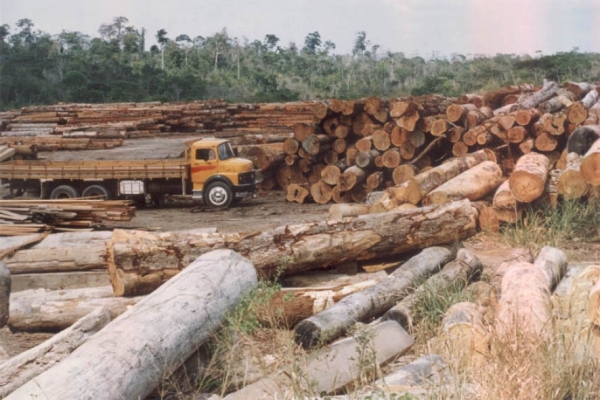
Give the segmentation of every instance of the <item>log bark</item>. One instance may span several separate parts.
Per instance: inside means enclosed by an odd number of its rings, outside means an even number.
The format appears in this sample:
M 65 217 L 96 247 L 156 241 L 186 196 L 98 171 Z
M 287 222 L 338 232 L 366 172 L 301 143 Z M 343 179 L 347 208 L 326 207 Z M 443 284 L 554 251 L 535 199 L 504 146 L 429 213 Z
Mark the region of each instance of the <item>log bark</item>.
M 455 260 L 448 262 L 439 273 L 435 274 L 426 280 L 424 284 L 420 286 L 412 293 L 404 298 L 382 316 L 382 320 L 393 320 L 397 322 L 409 332 L 413 330 L 415 321 L 413 309 L 419 300 L 425 296 L 431 296 L 432 293 L 442 293 L 456 287 L 465 287 L 472 278 L 482 273 L 483 265 L 474 253 L 464 248 L 458 250 Z
M 68 328 L 42 343 L 0 364 L 0 398 L 4 398 L 9 394 L 30 380 L 56 365 L 110 322 L 110 315 L 108 311 L 100 307 L 80 319 Z
M 517 206 L 517 201 L 510 189 L 509 181 L 505 180 L 497 189 L 494 196 L 493 201 L 493 206 L 501 209 L 516 210 Z
M 545 155 L 533 152 L 519 158 L 514 170 L 509 179 L 510 190 L 518 201 L 526 203 L 531 202 L 543 195 L 550 166 L 550 161 Z
M 384 392 L 390 393 L 397 392 L 406 392 L 413 390 L 425 391 L 427 387 L 434 387 L 435 383 L 443 380 L 443 373 L 447 368 L 446 362 L 437 354 L 420 356 L 419 358 L 409 364 L 403 366 L 375 382 L 375 386 Z
M 129 308 L 141 300 L 141 297 L 125 298 L 116 298 L 110 285 L 104 287 L 77 289 L 69 289 L 50 291 L 42 289 L 17 292 L 12 294 L 8 325 L 12 331 L 37 332 L 57 332 L 67 328 L 99 307 L 103 307 L 109 312 L 112 319 L 122 314 Z
M 493 161 L 485 161 L 451 179 L 429 192 L 422 200 L 422 205 L 440 204 L 467 198 L 472 201 L 480 199 L 492 191 L 498 188 L 502 182 L 502 171 L 498 165 Z
M 82 345 L 69 357 L 13 392 L 7 399 L 40 398 L 52 399 L 81 398 L 125 398 L 130 399 L 145 398 L 163 377 L 177 368 L 215 332 L 224 316 L 230 310 L 257 285 L 256 272 L 251 263 L 231 251 L 222 250 L 207 254 L 196 261 L 177 277 L 135 306 L 120 318 L 112 322 Z
M 585 181 L 591 184 L 596 186 L 600 185 L 600 138 L 593 143 L 593 144 L 587 152 L 584 157 L 581 163 L 580 170 L 581 174 Z
M 450 261 L 454 256 L 450 250 L 439 247 L 430 247 L 412 258 L 391 274 L 388 278 L 369 288 L 345 298 L 333 306 L 297 324 L 294 330 L 295 341 L 306 348 L 335 339 L 341 335 L 349 328 L 357 322 L 373 317 L 377 317 L 392 307 L 394 303 L 408 295 L 415 279 L 421 279 L 439 270 L 442 265 Z

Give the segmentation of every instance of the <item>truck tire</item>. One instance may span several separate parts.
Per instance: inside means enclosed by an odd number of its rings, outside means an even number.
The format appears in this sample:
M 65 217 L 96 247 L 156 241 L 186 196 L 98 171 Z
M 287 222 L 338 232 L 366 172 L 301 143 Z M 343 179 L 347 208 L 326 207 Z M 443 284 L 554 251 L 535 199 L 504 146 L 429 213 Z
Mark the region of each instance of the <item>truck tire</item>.
M 75 198 L 79 197 L 79 194 L 77 190 L 73 187 L 69 185 L 60 185 L 53 189 L 50 195 L 50 199 L 66 199 Z
M 90 197 L 94 196 L 95 197 L 100 196 L 105 200 L 109 200 L 111 196 L 109 192 L 104 186 L 100 185 L 92 185 L 85 188 L 82 193 L 82 197 Z
M 204 192 L 204 201 L 206 205 L 215 208 L 227 208 L 232 203 L 233 199 L 233 194 L 231 188 L 226 183 L 220 182 L 214 182 L 208 186 Z

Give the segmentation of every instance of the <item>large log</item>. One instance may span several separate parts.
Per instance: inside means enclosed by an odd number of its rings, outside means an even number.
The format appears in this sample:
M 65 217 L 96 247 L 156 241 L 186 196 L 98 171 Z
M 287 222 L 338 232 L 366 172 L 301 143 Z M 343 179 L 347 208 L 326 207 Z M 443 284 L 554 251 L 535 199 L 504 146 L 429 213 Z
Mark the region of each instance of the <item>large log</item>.
M 538 339 L 544 337 L 547 332 L 552 320 L 552 311 L 550 295 L 551 291 L 564 275 L 566 271 L 567 259 L 563 252 L 557 249 L 546 246 L 541 251 L 533 264 L 525 262 L 517 262 L 508 268 L 502 280 L 502 286 L 497 318 L 497 329 L 503 335 L 509 335 L 519 332 L 523 333 L 526 339 Z
M 588 184 L 584 179 L 580 171 L 581 162 L 583 158 L 576 153 L 568 153 L 566 163 L 566 167 L 558 179 L 557 188 L 558 194 L 562 195 L 564 199 L 579 199 L 588 193 Z
M 147 293 L 153 290 L 198 256 L 213 249 L 228 248 L 236 251 L 249 258 L 264 277 L 280 271 L 288 274 L 305 270 L 326 268 L 349 261 L 360 261 L 386 257 L 429 246 L 447 243 L 467 237 L 475 233 L 476 211 L 467 200 L 458 202 L 409 210 L 367 215 L 335 221 L 326 221 L 284 226 L 261 232 L 194 234 L 170 232 L 162 233 L 122 230 L 115 230 L 108 246 L 108 263 L 111 281 L 116 294 L 120 296 Z
M 56 332 L 67 328 L 78 320 L 101 306 L 108 311 L 113 319 L 120 315 L 132 306 L 141 300 L 141 297 L 115 297 L 111 286 L 104 287 L 69 289 L 50 291 L 43 289 L 29 290 L 13 293 L 11 297 L 10 312 L 8 323 L 9 328 L 14 331 L 39 332 Z
M 514 170 L 509 179 L 510 190 L 518 201 L 528 203 L 540 197 L 544 192 L 546 182 L 550 167 L 550 161 L 545 155 L 535 152 L 531 152 L 520 157 L 515 166 Z
M 222 250 L 204 255 L 186 268 L 180 275 L 143 300 L 86 342 L 59 364 L 33 379 L 9 395 L 6 399 L 42 398 L 46 399 L 105 398 L 121 398 L 132 399 L 145 398 L 166 374 L 170 373 L 178 367 L 212 335 L 219 326 L 226 312 L 230 310 L 257 285 L 256 271 L 251 263 L 232 251 Z
M 422 200 L 423 205 L 446 203 L 466 198 L 472 201 L 480 199 L 492 191 L 498 188 L 502 182 L 502 171 L 498 165 L 492 161 L 485 161 L 451 179 L 428 193 Z
M 340 340 L 310 355 L 307 360 L 295 360 L 293 370 L 283 370 L 258 381 L 226 396 L 225 400 L 270 399 L 287 398 L 291 392 L 300 392 L 303 396 L 312 395 L 316 398 L 329 393 L 334 393 L 346 387 L 352 382 L 358 379 L 367 369 L 376 368 L 403 354 L 413 346 L 414 340 L 406 331 L 393 321 L 387 321 L 370 326 L 351 337 Z M 367 352 L 362 350 L 368 348 Z
M 340 336 L 349 328 L 357 322 L 364 321 L 369 318 L 379 316 L 388 310 L 399 300 L 409 294 L 411 286 L 415 279 L 421 279 L 439 270 L 441 266 L 451 260 L 454 256 L 449 249 L 438 247 L 432 247 L 424 250 L 419 254 L 413 257 L 385 279 L 373 286 L 343 299 L 333 306 L 297 324 L 294 330 L 295 341 L 307 348 L 332 340 Z
M 0 364 L 0 398 L 4 398 L 19 387 L 40 374 L 57 364 L 110 322 L 110 316 L 108 311 L 100 307 L 80 319 L 68 328 L 42 343 Z

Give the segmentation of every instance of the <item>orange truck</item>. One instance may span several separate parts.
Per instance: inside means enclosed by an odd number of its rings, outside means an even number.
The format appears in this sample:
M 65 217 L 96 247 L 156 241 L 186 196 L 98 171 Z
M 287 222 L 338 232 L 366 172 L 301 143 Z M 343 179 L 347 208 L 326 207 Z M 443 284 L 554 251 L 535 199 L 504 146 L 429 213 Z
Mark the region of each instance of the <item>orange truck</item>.
M 0 180 L 2 184 L 8 184 L 12 194 L 18 196 L 26 192 L 32 193 L 44 199 L 60 199 L 95 196 L 100 196 L 107 199 L 128 198 L 139 200 L 148 196 L 156 203 L 162 206 L 166 195 L 191 195 L 193 200 L 201 200 L 208 206 L 216 208 L 226 208 L 244 198 L 255 196 L 257 188 L 256 173 L 250 160 L 237 157 L 229 140 L 213 139 L 200 139 L 185 142 L 184 158 L 179 159 L 64 161 L 34 160 L 16 160 L 0 163 Z

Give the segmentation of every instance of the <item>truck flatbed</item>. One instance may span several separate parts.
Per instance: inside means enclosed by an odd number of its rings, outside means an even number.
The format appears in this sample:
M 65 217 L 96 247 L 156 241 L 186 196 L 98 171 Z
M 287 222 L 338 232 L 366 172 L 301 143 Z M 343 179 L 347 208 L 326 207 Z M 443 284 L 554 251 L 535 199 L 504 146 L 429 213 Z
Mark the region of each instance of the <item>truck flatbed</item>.
M 18 160 L 0 163 L 0 173 L 3 177 L 13 179 L 131 179 L 188 178 L 188 165 L 185 159 L 180 159 L 140 160 L 127 160 L 119 161 L 113 160 L 59 161 L 31 160 Z

